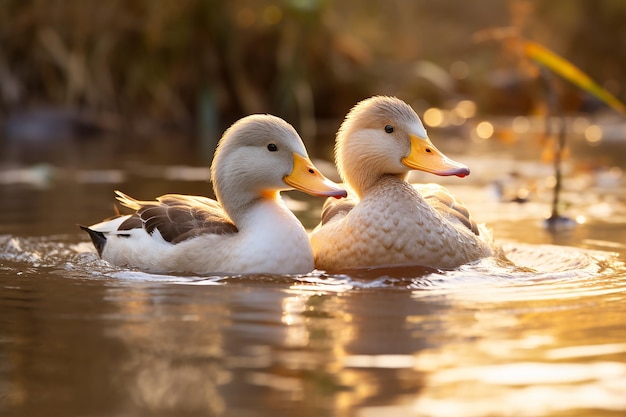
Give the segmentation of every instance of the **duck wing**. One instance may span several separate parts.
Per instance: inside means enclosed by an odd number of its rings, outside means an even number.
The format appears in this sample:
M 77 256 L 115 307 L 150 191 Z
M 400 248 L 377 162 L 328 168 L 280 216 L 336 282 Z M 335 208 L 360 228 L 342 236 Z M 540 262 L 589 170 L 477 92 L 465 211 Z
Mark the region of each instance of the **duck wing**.
M 137 211 L 120 224 L 118 231 L 130 230 L 140 228 L 145 229 L 147 233 L 152 234 L 156 228 L 163 238 L 170 243 L 175 244 L 196 236 L 207 234 L 231 234 L 239 232 L 217 201 L 204 197 L 173 194 L 169 194 L 159 197 L 154 201 L 142 201 L 136 200 L 119 191 L 115 191 L 117 195 L 117 199 L 122 205 Z
M 328 198 L 325 202 L 322 209 L 321 220 L 320 225 L 324 225 L 332 220 L 337 220 L 344 217 L 355 207 L 358 202 L 359 201 L 352 197 L 342 198 L 344 199 Z
M 452 223 L 459 224 L 469 229 L 476 235 L 480 235 L 479 227 L 472 218 L 467 207 L 459 201 L 445 188 L 437 184 L 412 184 L 414 189 L 419 192 L 429 205 L 438 213 Z M 320 225 L 323 226 L 331 221 L 338 220 L 346 216 L 357 204 L 358 200 L 352 197 L 348 197 L 340 200 L 334 198 L 330 198 L 326 200 L 323 206 Z
M 480 234 L 478 226 L 472 218 L 466 206 L 459 201 L 445 188 L 436 184 L 414 184 L 413 186 L 422 196 L 434 210 L 448 220 L 454 223 L 460 224 L 466 227 L 476 235 Z

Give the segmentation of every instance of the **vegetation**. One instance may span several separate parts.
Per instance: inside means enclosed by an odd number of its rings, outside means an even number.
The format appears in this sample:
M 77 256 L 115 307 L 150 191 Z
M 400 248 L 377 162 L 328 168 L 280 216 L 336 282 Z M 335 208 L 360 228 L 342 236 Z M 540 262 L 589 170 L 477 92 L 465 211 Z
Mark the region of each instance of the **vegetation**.
M 355 101 L 372 94 L 394 94 L 409 99 L 419 98 L 434 106 L 458 94 L 470 95 L 484 112 L 522 114 L 532 111 L 537 101 L 524 90 L 517 93 L 503 105 L 495 99 L 492 71 L 509 69 L 512 63 L 495 51 L 488 52 L 473 42 L 472 35 L 482 28 L 498 26 L 509 14 L 510 2 L 503 0 L 482 0 L 479 7 L 474 3 L 451 0 L 375 1 L 285 0 L 279 3 L 265 0 L 108 0 L 4 0 L 0 13 L 0 110 L 4 115 L 38 106 L 66 107 L 93 112 L 105 119 L 123 120 L 136 128 L 142 119 L 151 125 L 195 127 L 198 122 L 219 123 L 219 129 L 242 115 L 255 112 L 273 112 L 289 119 L 307 134 L 315 134 L 315 120 L 341 117 Z M 620 0 L 555 0 L 548 2 L 523 2 L 535 8 L 532 18 L 523 23 L 537 42 L 561 53 L 618 96 L 623 94 L 621 78 L 626 71 L 626 28 L 622 23 L 626 15 L 626 3 Z M 416 73 L 415 63 L 429 61 L 448 75 L 454 63 L 465 62 L 469 72 L 453 76 L 450 84 L 434 84 L 428 74 Z M 581 94 L 570 89 L 563 107 L 567 112 L 583 109 Z
M 551 73 L 557 74 L 574 85 L 612 108 L 623 116 L 626 116 L 626 106 L 610 92 L 601 86 L 575 65 L 537 42 L 525 38 L 524 33 L 531 14 L 533 10 L 533 3 L 529 0 L 510 0 L 511 25 L 504 28 L 492 28 L 479 32 L 476 37 L 478 41 L 491 40 L 498 40 L 505 46 L 508 53 L 517 59 L 518 70 L 529 78 L 539 80 L 544 89 L 545 113 L 545 143 L 553 146 L 553 156 L 555 184 L 553 188 L 552 208 L 550 217 L 545 221 L 548 229 L 557 230 L 564 226 L 568 227 L 574 221 L 561 215 L 560 210 L 560 193 L 562 186 L 562 168 L 561 164 L 566 150 L 567 126 L 564 117 L 561 98 Z M 552 118 L 558 118 L 558 129 L 553 128 Z

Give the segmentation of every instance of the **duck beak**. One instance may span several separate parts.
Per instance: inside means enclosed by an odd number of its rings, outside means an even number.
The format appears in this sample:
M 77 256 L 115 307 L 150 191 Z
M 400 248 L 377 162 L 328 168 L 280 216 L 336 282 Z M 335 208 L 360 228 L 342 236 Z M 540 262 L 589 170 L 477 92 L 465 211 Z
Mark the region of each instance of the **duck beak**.
M 313 164 L 310 159 L 293 152 L 294 164 L 291 173 L 283 177 L 283 181 L 290 186 L 296 189 L 307 193 L 314 196 L 342 198 L 347 196 L 347 191 L 321 174 L 317 168 Z
M 408 156 L 402 158 L 401 162 L 406 166 L 412 169 L 418 170 L 442 176 L 450 176 L 455 175 L 461 177 L 467 176 L 470 172 L 468 167 L 447 157 L 436 148 L 428 138 L 423 138 L 416 135 L 410 134 L 410 151 Z

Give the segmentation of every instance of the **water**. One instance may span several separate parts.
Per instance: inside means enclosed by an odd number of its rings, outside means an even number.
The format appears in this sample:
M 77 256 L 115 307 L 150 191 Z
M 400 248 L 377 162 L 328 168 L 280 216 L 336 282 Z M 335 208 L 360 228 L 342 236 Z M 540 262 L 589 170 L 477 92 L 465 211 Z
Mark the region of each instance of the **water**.
M 568 212 L 580 224 L 553 235 L 541 226 L 549 207 L 544 181 L 545 165 L 492 152 L 488 154 L 457 156 L 473 168 L 469 181 L 446 179 L 446 183 L 493 231 L 512 263 L 499 263 L 490 259 L 452 271 L 434 271 L 422 268 L 371 269 L 330 276 L 320 271 L 301 276 L 180 276 L 154 275 L 110 266 L 98 258 L 87 238 L 74 224 L 95 222 L 111 214 L 114 188 L 143 199 L 169 192 L 208 193 L 205 169 L 181 165 L 128 165 L 100 170 L 43 165 L 6 168 L 0 174 L 0 415 L 5 416 L 384 416 L 623 416 L 626 412 L 626 245 L 626 209 L 621 171 L 570 171 L 564 200 L 570 204 Z M 531 184 L 532 198 L 527 204 L 503 203 L 493 197 L 492 178 L 507 178 L 506 189 L 515 190 Z M 290 203 L 307 227 L 314 226 L 322 202 L 289 192 Z M 522 187 L 504 174 L 513 166 L 526 179 Z

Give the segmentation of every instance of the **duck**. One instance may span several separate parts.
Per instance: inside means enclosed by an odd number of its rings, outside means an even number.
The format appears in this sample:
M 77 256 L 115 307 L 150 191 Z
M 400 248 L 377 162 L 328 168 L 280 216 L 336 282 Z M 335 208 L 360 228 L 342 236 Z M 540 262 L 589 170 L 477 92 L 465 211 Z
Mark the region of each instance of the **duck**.
M 322 209 L 321 222 L 309 233 L 317 270 L 334 271 L 387 266 L 416 265 L 437 269 L 451 269 L 493 255 L 494 249 L 491 231 L 475 222 L 467 208 L 444 187 L 437 184 L 411 184 L 406 180 L 413 169 L 441 176 L 466 177 L 470 172 L 467 166 L 446 156 L 433 145 L 419 117 L 412 107 L 397 97 L 374 96 L 357 103 L 347 114 L 336 135 L 335 146 L 335 162 L 344 186 L 349 190 L 349 197 L 339 201 L 326 201 Z
M 130 214 L 118 215 L 91 226 L 80 226 L 90 237 L 100 257 L 112 265 L 153 273 L 232 274 L 303 274 L 314 270 L 314 259 L 307 232 L 296 216 L 288 208 L 279 194 L 283 191 L 296 189 L 314 196 L 342 198 L 347 195 L 346 190 L 320 173 L 308 156 L 304 143 L 294 128 L 281 118 L 266 114 L 258 114 L 245 117 L 237 121 L 225 131 L 216 148 L 211 168 L 211 179 L 216 199 L 200 196 L 169 194 L 147 201 L 137 200 L 117 190 L 117 199 L 122 205 L 134 211 Z

